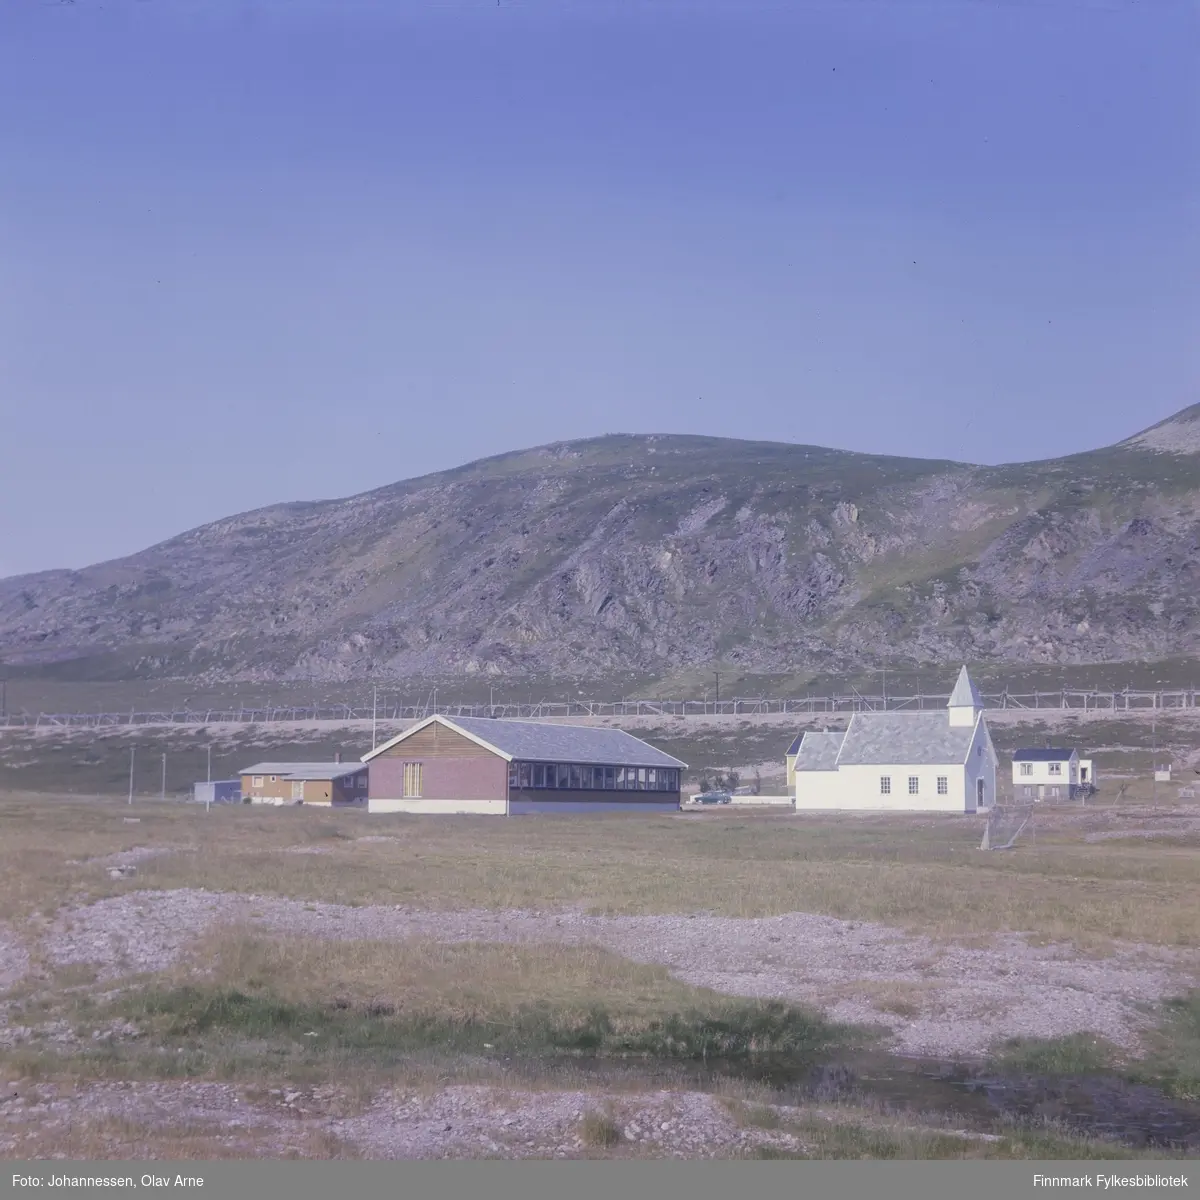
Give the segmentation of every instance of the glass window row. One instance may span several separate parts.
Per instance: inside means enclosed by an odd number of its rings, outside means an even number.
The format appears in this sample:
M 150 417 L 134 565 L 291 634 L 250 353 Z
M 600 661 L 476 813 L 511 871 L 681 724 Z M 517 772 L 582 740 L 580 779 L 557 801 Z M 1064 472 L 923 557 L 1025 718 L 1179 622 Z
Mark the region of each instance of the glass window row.
M 522 762 L 514 762 L 510 764 L 509 779 L 510 787 L 526 789 L 581 790 L 625 790 L 678 792 L 680 785 L 680 771 L 672 768 L 623 767 L 570 764 L 553 764 Z

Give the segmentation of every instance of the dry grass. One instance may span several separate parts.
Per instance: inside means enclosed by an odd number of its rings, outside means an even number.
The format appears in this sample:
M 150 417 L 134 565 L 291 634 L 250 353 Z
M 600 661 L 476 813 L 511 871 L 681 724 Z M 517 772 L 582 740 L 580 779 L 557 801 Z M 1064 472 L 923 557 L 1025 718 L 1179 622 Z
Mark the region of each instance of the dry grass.
M 800 1111 L 729 1101 L 726 1106 L 741 1126 L 790 1135 L 801 1143 L 804 1149 L 791 1151 L 763 1147 L 750 1155 L 755 1158 L 937 1160 L 956 1159 L 1066 1161 L 1162 1157 L 1162 1151 L 1137 1152 L 1111 1142 L 1090 1139 L 1049 1124 L 1020 1125 L 997 1123 L 998 1132 L 984 1133 L 955 1128 L 935 1117 L 889 1116 L 849 1105 Z
M 233 1133 L 220 1121 L 169 1120 L 160 1122 L 123 1117 L 103 1116 L 87 1121 L 69 1121 L 58 1124 L 36 1123 L 13 1131 L 13 1147 L 8 1156 L 15 1160 L 122 1161 L 210 1161 L 241 1160 L 261 1157 L 263 1143 L 273 1145 L 271 1158 L 317 1160 L 361 1158 L 358 1149 L 326 1129 L 298 1128 L 281 1137 L 275 1130 L 250 1124 Z
M 0 922 L 11 923 L 132 888 L 188 887 L 354 904 L 402 905 L 428 909 L 577 907 L 607 913 L 715 911 L 730 916 L 762 916 L 802 910 L 954 938 L 1023 930 L 1046 939 L 1102 943 L 1108 939 L 1172 946 L 1200 945 L 1200 856 L 1150 839 L 1085 843 L 1081 817 L 1042 819 L 1035 843 L 995 855 L 978 851 L 981 823 L 975 818 L 930 816 L 850 817 L 737 813 L 711 817 L 618 815 L 566 818 L 427 818 L 234 806 L 206 813 L 199 806 L 152 803 L 133 807 L 139 824 L 125 824 L 130 810 L 122 803 L 8 796 L 0 798 Z M 172 846 L 177 852 L 140 863 L 132 881 L 113 881 L 102 868 L 83 861 L 137 846 Z M 322 846 L 326 854 L 279 854 L 281 847 Z M 367 834 L 391 836 L 386 842 L 357 841 Z
M 585 1146 L 595 1149 L 610 1149 L 622 1141 L 621 1130 L 611 1110 L 604 1111 L 593 1111 L 586 1114 L 579 1123 L 579 1136 Z
M 159 985 L 170 988 L 195 984 L 251 992 L 267 990 L 278 1000 L 297 1006 L 339 1004 L 382 1015 L 438 1012 L 447 1022 L 467 1024 L 505 1017 L 536 1005 L 581 1015 L 600 1005 L 615 1015 L 631 1017 L 694 1005 L 699 992 L 673 979 L 666 968 L 633 963 L 601 948 L 538 944 L 341 941 L 292 936 L 265 936 L 252 930 L 224 929 L 204 937 L 193 952 L 192 963 L 168 974 Z
M 362 1089 L 394 1082 L 420 1064 L 521 1062 L 537 1075 L 543 1065 L 574 1059 L 683 1064 L 709 1059 L 740 1060 L 759 1053 L 784 1054 L 800 1065 L 864 1037 L 798 1007 L 735 999 L 677 982 L 662 968 L 635 964 L 597 948 L 544 945 L 397 943 L 266 936 L 226 929 L 200 942 L 190 963 L 141 981 L 141 986 L 97 1004 L 83 993 L 14 1007 L 15 1020 L 26 1024 L 63 1022 L 78 1034 L 75 1044 L 41 1042 L 0 1052 L 0 1066 L 27 1076 L 37 1072 L 87 1078 L 195 1078 L 242 1081 L 263 1088 L 280 1079 L 339 1085 L 354 1079 Z M 141 1037 L 99 1045 L 92 1034 L 130 1020 Z

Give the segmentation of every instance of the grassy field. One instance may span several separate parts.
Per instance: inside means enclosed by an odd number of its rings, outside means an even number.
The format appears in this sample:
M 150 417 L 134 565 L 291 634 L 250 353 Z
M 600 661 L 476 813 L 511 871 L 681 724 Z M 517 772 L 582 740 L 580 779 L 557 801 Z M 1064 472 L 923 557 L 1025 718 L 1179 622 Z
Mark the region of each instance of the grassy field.
M 1103 958 L 1117 941 L 1168 948 L 1200 945 L 1200 844 L 1193 835 L 1088 841 L 1078 811 L 1046 820 L 1019 853 L 980 855 L 976 819 L 741 815 L 447 820 L 292 808 L 217 807 L 0 793 L 0 926 L 30 949 L 32 970 L 0 1006 L 0 1025 L 60 1031 L 0 1044 L 0 1070 L 21 1092 L 96 1110 L 50 1129 L 22 1125 L 13 1150 L 65 1153 L 117 1144 L 144 1154 L 215 1157 L 234 1153 L 234 1143 L 194 1115 L 188 1089 L 219 1086 L 261 1116 L 284 1094 L 317 1094 L 304 1112 L 329 1126 L 325 1133 L 302 1121 L 287 1136 L 266 1125 L 238 1152 L 322 1157 L 370 1155 L 350 1134 L 382 1093 L 439 1097 L 455 1087 L 516 1089 L 530 1112 L 571 1088 L 596 1102 L 570 1125 L 571 1153 L 619 1157 L 657 1152 L 624 1132 L 650 1094 L 710 1092 L 723 1106 L 729 1157 L 1111 1157 L 1150 1153 L 1049 1122 L 955 1114 L 943 1095 L 884 1105 L 858 1093 L 826 1101 L 767 1083 L 749 1066 L 764 1059 L 785 1061 L 794 1079 L 828 1062 L 878 1053 L 879 1028 L 840 1021 L 804 1005 L 740 998 L 683 982 L 663 966 L 632 961 L 597 945 L 335 938 L 234 923 L 200 929 L 177 962 L 106 982 L 92 966 L 55 964 L 38 947 L 58 916 L 104 898 L 168 896 L 181 888 L 325 904 L 432 910 L 585 910 L 596 913 L 764 916 L 802 911 L 885 925 L 954 946 L 1017 930 Z M 996 1046 L 997 1069 L 1058 1075 L 1093 1071 L 1157 1087 L 1183 1104 L 1200 1099 L 1200 1006 L 1185 994 L 1153 1018 L 1147 1052 L 1137 1060 L 1093 1037 Z M 868 988 L 879 1011 L 915 1016 L 924 1002 L 919 984 L 897 980 Z M 138 861 L 134 876 L 111 878 L 108 857 L 141 848 L 167 851 Z M 1126 799 L 1123 820 L 1135 827 L 1148 808 L 1136 793 Z M 163 1118 L 130 1109 L 129 1087 Z
M 1058 825 L 1047 814 L 1020 853 L 980 855 L 980 819 L 936 816 L 709 814 L 630 818 L 620 814 L 564 819 L 425 818 L 305 809 L 141 803 L 9 795 L 0 802 L 0 920 L 19 921 L 35 911 L 46 915 L 65 903 L 138 889 L 200 888 L 357 905 L 400 905 L 433 909 L 576 907 L 610 914 L 710 912 L 746 918 L 801 911 L 886 924 L 936 936 L 966 936 L 1020 930 L 1045 939 L 1122 940 L 1169 946 L 1200 946 L 1200 856 L 1189 830 L 1169 839 L 1127 837 L 1089 843 L 1080 824 Z M 78 865 L 84 859 L 155 844 L 176 851 L 141 864 L 134 880 L 114 880 Z M 280 847 L 319 847 L 327 853 L 283 857 Z M 1149 799 L 1144 787 L 1127 794 L 1127 806 Z M 369 832 L 393 839 L 379 842 L 356 840 Z

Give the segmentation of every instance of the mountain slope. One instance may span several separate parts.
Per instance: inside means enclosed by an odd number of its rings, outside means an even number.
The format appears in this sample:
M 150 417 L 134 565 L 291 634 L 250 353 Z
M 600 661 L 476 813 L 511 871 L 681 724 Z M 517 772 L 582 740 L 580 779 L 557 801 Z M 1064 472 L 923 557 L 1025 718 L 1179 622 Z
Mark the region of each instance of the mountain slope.
M 266 679 L 475 673 L 599 676 L 633 668 L 649 674 L 722 660 L 765 671 L 904 660 L 1108 661 L 1195 653 L 1200 569 L 1200 404 L 1114 447 L 1052 461 L 992 468 L 855 454 L 811 447 L 684 436 L 612 436 L 509 454 L 338 501 L 275 506 L 212 523 L 115 563 L 0 580 L 0 661 L 29 666 L 74 660 L 79 675 L 200 675 Z

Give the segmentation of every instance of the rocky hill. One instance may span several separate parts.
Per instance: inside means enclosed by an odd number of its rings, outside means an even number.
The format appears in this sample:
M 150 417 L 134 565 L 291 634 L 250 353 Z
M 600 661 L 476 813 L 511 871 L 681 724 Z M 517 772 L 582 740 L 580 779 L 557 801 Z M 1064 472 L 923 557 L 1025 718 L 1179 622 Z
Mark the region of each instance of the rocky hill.
M 281 505 L 217 521 L 130 557 L 77 571 L 54 571 L 0 580 L 0 659 L 10 670 L 69 666 L 76 678 L 174 676 L 256 679 L 555 674 L 595 679 L 626 671 L 661 674 L 720 661 L 764 672 L 847 668 L 882 662 L 1099 662 L 1195 655 L 1200 601 L 1200 409 L 1198 405 L 1114 447 L 1051 461 L 996 467 L 862 455 L 813 447 L 684 436 L 611 436 L 508 454 L 338 501 Z

